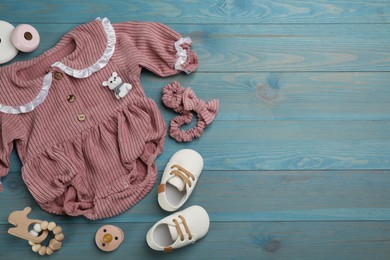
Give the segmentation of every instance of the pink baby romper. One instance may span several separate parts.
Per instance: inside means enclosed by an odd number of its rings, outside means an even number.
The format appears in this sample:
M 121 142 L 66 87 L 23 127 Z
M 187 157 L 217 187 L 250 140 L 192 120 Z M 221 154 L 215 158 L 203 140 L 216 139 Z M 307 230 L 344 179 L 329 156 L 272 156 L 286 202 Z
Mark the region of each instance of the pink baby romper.
M 75 216 L 82 215 L 90 219 L 106 218 L 123 212 L 133 206 L 149 192 L 155 183 L 157 171 L 154 159 L 162 152 L 166 130 L 165 122 L 154 101 L 146 97 L 140 82 L 140 74 L 143 67 L 162 77 L 170 76 L 183 71 L 190 73 L 197 68 L 197 55 L 190 50 L 191 40 L 180 36 L 177 32 L 159 23 L 143 22 L 127 22 L 111 24 L 107 18 L 99 18 L 71 30 L 59 42 L 56 46 L 32 60 L 19 62 L 0 68 L 0 177 L 5 177 L 10 167 L 10 154 L 15 140 L 18 153 L 23 165 L 22 170 L 22 177 L 32 195 L 42 208 L 51 213 Z M 123 82 L 131 84 L 132 88 L 126 96 L 120 99 L 116 98 L 113 91 L 101 84 L 111 76 L 115 71 Z

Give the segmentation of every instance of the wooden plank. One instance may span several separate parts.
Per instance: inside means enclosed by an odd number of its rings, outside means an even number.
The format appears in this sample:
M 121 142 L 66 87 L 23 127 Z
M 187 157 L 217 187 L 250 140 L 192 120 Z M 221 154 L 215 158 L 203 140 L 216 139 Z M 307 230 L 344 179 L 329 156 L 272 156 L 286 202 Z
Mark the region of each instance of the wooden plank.
M 217 71 L 230 72 L 268 71 L 389 71 L 390 65 L 390 39 L 384 25 L 369 25 L 359 26 L 358 30 L 355 25 L 308 25 L 272 25 L 268 26 L 238 25 L 231 25 L 227 27 L 210 25 L 202 26 L 203 30 L 199 38 L 195 33 L 190 33 L 195 43 L 199 42 L 198 47 L 194 47 L 200 55 L 201 66 L 200 71 L 212 72 Z M 367 37 L 366 32 L 373 37 Z
M 172 28 L 186 36 L 190 36 L 194 41 L 193 49 L 198 53 L 200 62 L 199 72 L 259 72 L 299 71 L 303 72 L 351 71 L 390 71 L 390 35 L 386 32 L 390 31 L 390 24 L 363 24 L 358 27 L 352 24 L 342 25 L 337 24 L 317 25 L 302 25 L 298 24 L 280 25 L 271 24 L 266 26 L 254 25 L 176 25 Z M 62 36 L 66 32 L 77 24 L 35 24 L 43 40 L 38 50 L 33 53 L 20 55 L 12 61 L 32 58 L 53 46 Z
M 312 170 L 331 169 L 335 170 L 348 169 L 389 169 L 390 165 L 389 157 L 390 138 L 389 140 L 390 122 L 386 121 L 314 121 L 219 121 L 209 127 L 201 138 L 188 144 L 182 143 L 178 144 L 170 138 L 166 142 L 165 153 L 160 157 L 165 163 L 176 150 L 187 147 L 200 151 L 205 159 L 206 169 L 214 170 Z
M 204 171 L 193 194 L 184 206 L 195 205 L 202 205 L 209 213 L 212 221 L 226 222 L 233 221 L 237 222 L 248 221 L 301 221 L 390 220 L 390 194 L 388 190 L 390 183 L 390 171 L 285 171 L 281 172 L 269 171 Z M 33 206 L 32 218 L 45 219 L 49 218 L 59 223 L 90 223 L 82 217 L 76 218 L 50 215 L 39 209 L 21 179 L 20 174 L 15 173 L 9 175 L 4 182 L 4 190 L 1 195 L 0 204 L 0 224 L 6 224 L 8 214 L 15 210 L 20 210 L 26 206 Z M 157 184 L 154 189 L 141 201 L 134 207 L 124 213 L 109 219 L 94 221 L 99 223 L 122 222 L 156 222 L 163 214 L 157 202 Z M 160 171 L 157 183 L 159 183 L 162 172 Z
M 190 147 L 200 152 L 204 156 L 206 170 L 316 170 L 327 169 L 331 170 L 366 169 L 376 169 L 385 170 L 390 168 L 390 140 L 389 136 L 390 130 L 390 121 L 314 121 L 219 121 L 212 124 L 208 127 L 200 138 L 188 143 L 179 143 L 168 137 L 166 143 L 164 151 L 157 162 L 157 166 L 162 169 L 176 150 Z M 11 171 L 19 173 L 21 165 L 14 152 L 11 161 Z
M 170 109 L 165 108 L 161 101 L 162 87 L 175 80 L 181 83 L 183 87 L 191 87 L 199 98 L 207 100 L 217 97 L 220 101 L 220 112 L 215 121 L 226 120 L 315 120 L 390 120 L 390 90 L 389 86 L 390 74 L 373 72 L 359 73 L 336 73 L 221 73 L 206 73 L 198 72 L 190 76 L 181 74 L 175 77 L 162 79 L 146 72 L 142 78 L 142 84 L 145 89 L 147 96 L 155 100 L 166 119 L 172 118 L 174 114 Z
M 53 259 L 81 259 L 86 257 L 96 259 L 109 257 L 111 259 L 126 259 L 130 257 L 134 259 L 169 259 L 173 257 L 183 259 L 227 259 L 259 259 L 275 257 L 281 259 L 388 259 L 390 252 L 390 222 L 314 222 L 310 223 L 300 222 L 264 222 L 216 223 L 212 222 L 207 236 L 193 245 L 180 249 L 168 254 L 151 250 L 146 244 L 145 235 L 153 223 L 122 223 L 118 225 L 124 230 L 125 241 L 115 252 L 105 253 L 97 249 L 94 243 L 95 232 L 101 225 L 92 223 L 86 225 L 68 224 L 62 225 L 65 236 L 62 248 L 53 255 Z M 37 253 L 32 252 L 28 243 L 10 235 L 5 235 L 8 225 L 0 225 L 0 233 L 2 240 L 0 247 L 0 258 L 9 260 L 25 258 L 32 259 L 41 259 Z
M 146 2 L 141 0 L 135 1 L 112 1 L 108 2 L 103 0 L 96 1 L 88 0 L 83 1 L 73 0 L 61 2 L 55 1 L 21 0 L 17 1 L 11 0 L 2 0 L 0 7 L 2 19 L 14 22 L 25 22 L 64 23 L 75 22 L 82 23 L 103 14 L 111 15 L 113 19 L 118 21 L 131 19 L 136 20 L 150 20 L 168 23 L 198 23 L 202 24 L 219 23 L 308 23 L 385 23 L 390 21 L 390 7 L 388 1 L 359 1 L 347 0 L 327 1 L 315 0 L 311 1 L 287 0 L 272 1 L 252 0 L 238 1 L 224 0 L 200 1 L 150 0 Z

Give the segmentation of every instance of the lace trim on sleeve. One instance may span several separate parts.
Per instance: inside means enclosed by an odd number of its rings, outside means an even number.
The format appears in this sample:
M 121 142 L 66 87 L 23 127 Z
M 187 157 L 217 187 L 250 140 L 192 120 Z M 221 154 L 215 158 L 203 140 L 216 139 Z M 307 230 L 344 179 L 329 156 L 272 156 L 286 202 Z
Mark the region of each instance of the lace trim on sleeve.
M 175 65 L 175 69 L 183 71 L 188 74 L 192 71 L 185 70 L 183 67 L 183 64 L 185 64 L 187 60 L 188 56 L 187 57 L 187 52 L 181 45 L 185 43 L 189 44 L 190 45 L 192 44 L 192 40 L 188 37 L 184 38 L 182 38 L 175 42 L 175 48 L 177 52 L 176 55 L 177 59 Z

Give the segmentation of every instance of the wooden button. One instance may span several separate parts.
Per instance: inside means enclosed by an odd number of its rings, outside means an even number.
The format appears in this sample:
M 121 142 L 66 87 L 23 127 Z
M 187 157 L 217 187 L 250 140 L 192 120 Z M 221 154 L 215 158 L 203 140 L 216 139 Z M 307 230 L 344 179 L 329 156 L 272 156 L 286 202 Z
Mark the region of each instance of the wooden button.
M 79 114 L 78 116 L 78 120 L 81 122 L 86 120 L 86 118 L 85 114 Z
M 70 95 L 67 97 L 67 101 L 70 103 L 73 103 L 75 100 L 75 96 L 74 95 Z
M 63 76 L 64 75 L 60 72 L 55 72 L 54 74 L 54 78 L 57 80 L 61 80 Z

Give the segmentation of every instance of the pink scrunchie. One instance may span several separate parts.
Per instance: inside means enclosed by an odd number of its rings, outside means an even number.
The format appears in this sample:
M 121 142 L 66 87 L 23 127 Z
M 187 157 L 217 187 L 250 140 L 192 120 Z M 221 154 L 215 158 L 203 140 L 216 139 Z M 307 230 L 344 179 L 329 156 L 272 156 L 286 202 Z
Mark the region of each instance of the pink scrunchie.
M 163 94 L 162 98 L 164 105 L 172 109 L 176 112 L 181 114 L 171 119 L 170 130 L 170 136 L 178 142 L 188 142 L 201 136 L 205 128 L 213 121 L 219 110 L 219 102 L 216 98 L 207 102 L 197 98 L 194 91 L 190 88 L 183 88 L 179 82 L 174 81 L 163 88 Z M 193 118 L 192 110 L 197 114 L 197 125 L 186 131 L 180 129 L 181 126 L 185 124 L 189 124 Z

